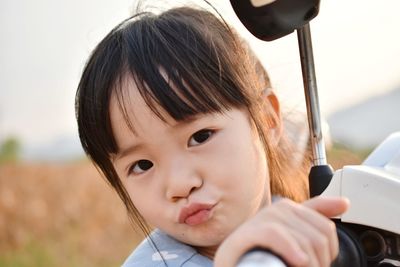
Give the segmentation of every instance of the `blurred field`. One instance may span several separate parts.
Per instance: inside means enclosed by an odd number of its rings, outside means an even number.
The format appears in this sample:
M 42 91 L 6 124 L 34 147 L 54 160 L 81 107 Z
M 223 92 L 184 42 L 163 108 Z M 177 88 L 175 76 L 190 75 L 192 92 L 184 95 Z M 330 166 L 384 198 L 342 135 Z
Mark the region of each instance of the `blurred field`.
M 122 203 L 117 196 L 100 176 L 95 168 L 87 161 L 59 164 L 19 163 L 0 163 L 0 266 L 14 267 L 63 266 L 105 266 L 119 266 L 129 253 L 143 237 L 130 226 Z M 328 152 L 328 160 L 336 169 L 341 167 L 345 164 L 359 164 L 364 157 L 362 153 L 356 154 L 341 147 L 336 146 Z
M 0 163 L 0 266 L 14 267 L 57 266 L 119 266 L 125 258 L 142 237 L 136 233 L 129 224 L 122 203 L 89 162 L 79 162 L 77 163 L 53 164 Z
M 327 159 L 328 163 L 332 166 L 334 170 L 340 169 L 341 168 L 345 165 L 357 165 L 361 164 L 364 159 L 371 153 L 373 149 L 371 148 L 366 148 L 362 150 L 355 150 L 339 144 L 334 144 L 327 152 Z

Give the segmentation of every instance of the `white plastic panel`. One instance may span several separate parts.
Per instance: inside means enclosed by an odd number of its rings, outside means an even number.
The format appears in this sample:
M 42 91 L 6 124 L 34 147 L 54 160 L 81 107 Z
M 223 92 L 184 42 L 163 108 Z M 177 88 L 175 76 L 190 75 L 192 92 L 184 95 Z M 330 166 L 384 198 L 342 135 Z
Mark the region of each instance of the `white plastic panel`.
M 386 171 L 382 168 L 377 168 L 366 166 L 346 166 L 342 171 L 341 184 L 341 195 L 350 199 L 351 205 L 349 209 L 341 218 L 343 222 L 356 223 L 370 226 L 390 231 L 395 233 L 400 234 L 400 180 L 398 176 Z

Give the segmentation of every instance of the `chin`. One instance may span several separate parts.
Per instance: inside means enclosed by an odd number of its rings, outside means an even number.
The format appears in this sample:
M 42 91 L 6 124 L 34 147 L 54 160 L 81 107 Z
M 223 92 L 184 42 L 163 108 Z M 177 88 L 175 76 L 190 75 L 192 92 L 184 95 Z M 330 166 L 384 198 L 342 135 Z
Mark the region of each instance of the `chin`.
M 215 238 L 215 236 L 211 237 L 209 237 L 205 235 L 206 236 L 198 237 L 193 237 L 185 238 L 188 240 L 179 240 L 189 245 L 196 247 L 217 247 L 222 243 L 223 239 Z
M 204 225 L 204 227 L 200 226 L 190 229 L 182 235 L 185 240 L 180 240 L 193 246 L 204 247 L 208 247 L 219 246 L 225 238 L 229 235 L 231 231 L 227 231 L 228 229 L 222 226 L 217 228 L 210 225 Z

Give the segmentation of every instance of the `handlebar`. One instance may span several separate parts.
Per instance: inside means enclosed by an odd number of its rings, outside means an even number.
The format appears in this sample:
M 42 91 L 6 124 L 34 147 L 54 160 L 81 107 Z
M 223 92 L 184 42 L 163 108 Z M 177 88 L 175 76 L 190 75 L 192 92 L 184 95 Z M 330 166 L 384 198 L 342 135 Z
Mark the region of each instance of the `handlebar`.
M 239 261 L 239 263 L 235 266 L 238 267 L 287 267 L 287 265 L 277 256 L 269 252 L 262 250 L 252 250 L 244 255 Z

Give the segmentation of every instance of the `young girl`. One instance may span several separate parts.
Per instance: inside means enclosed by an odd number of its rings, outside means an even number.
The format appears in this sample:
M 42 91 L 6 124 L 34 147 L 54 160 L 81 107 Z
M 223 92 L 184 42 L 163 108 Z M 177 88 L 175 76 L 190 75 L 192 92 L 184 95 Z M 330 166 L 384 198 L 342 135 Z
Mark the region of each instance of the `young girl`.
M 76 96 L 76 113 L 82 145 L 89 157 L 102 172 L 124 202 L 132 220 L 149 235 L 122 266 L 207 266 L 232 267 L 245 252 L 255 247 L 263 247 L 279 255 L 291 266 L 329 266 L 338 253 L 338 242 L 334 224 L 327 218 L 343 213 L 347 207 L 347 200 L 332 198 L 317 198 L 308 200 L 306 173 L 309 163 L 306 156 L 303 162 L 296 161 L 293 149 L 285 138 L 277 98 L 271 90 L 267 74 L 248 47 L 228 25 L 207 11 L 184 7 L 169 10 L 159 15 L 147 13 L 138 14 L 115 27 L 96 47 L 85 67 Z M 272 202 L 271 195 L 280 195 L 283 199 Z

